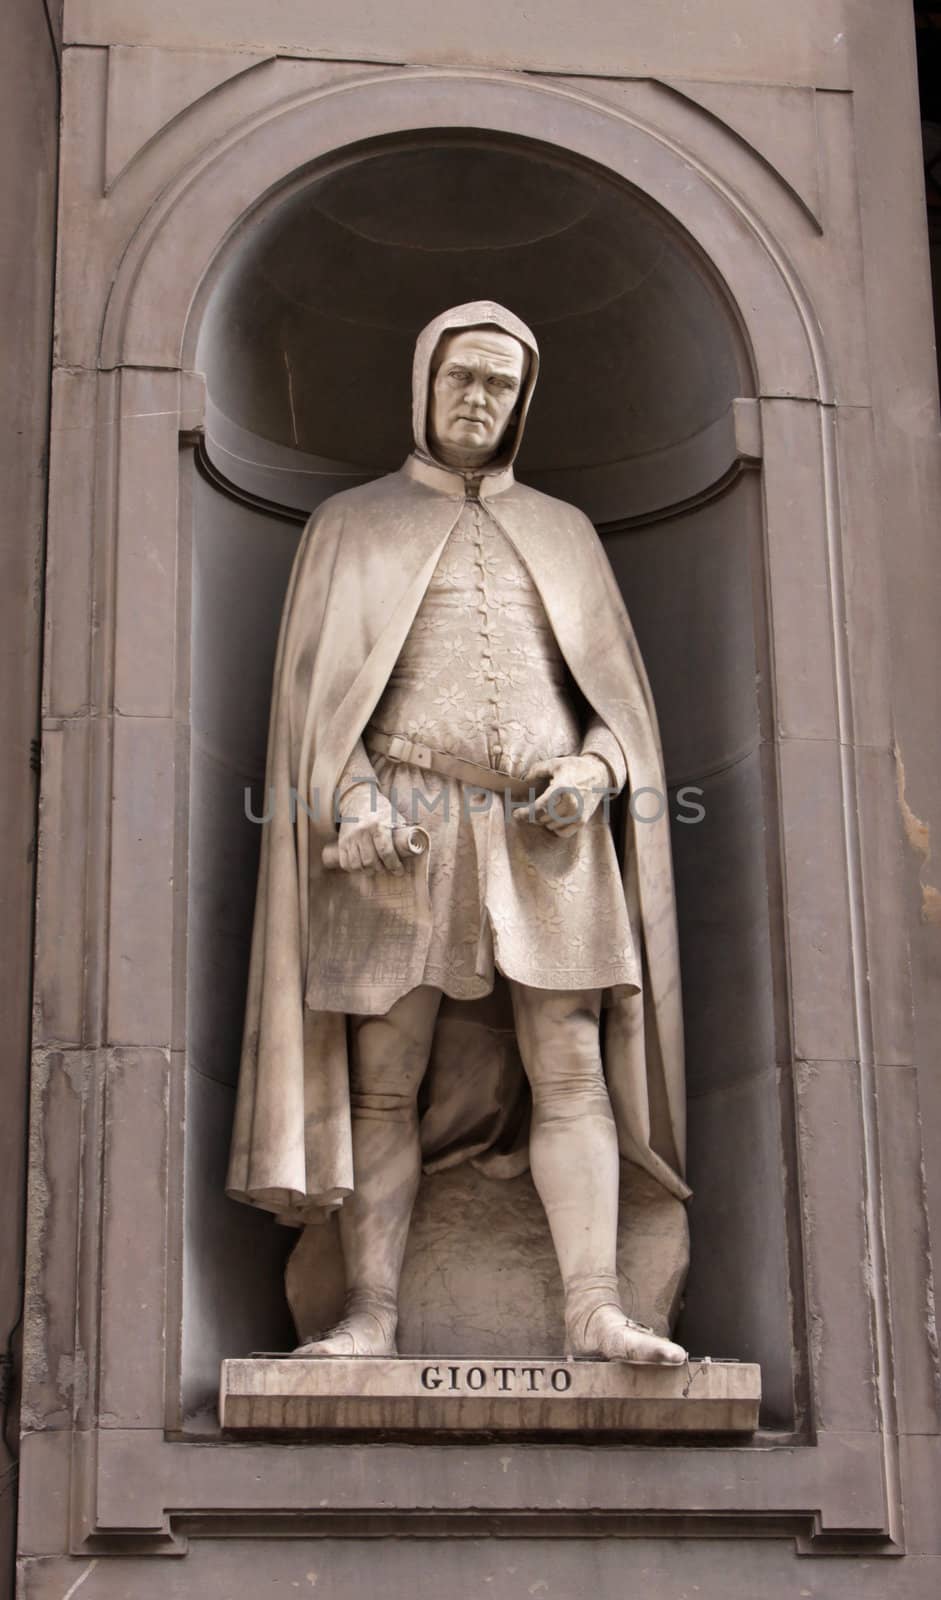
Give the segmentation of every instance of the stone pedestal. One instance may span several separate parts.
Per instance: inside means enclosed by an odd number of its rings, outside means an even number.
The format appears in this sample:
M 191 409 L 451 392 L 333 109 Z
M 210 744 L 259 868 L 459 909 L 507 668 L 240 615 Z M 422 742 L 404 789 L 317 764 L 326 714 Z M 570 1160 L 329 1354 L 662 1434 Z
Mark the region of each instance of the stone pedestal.
M 704 1360 L 673 1367 L 594 1361 L 545 1361 L 504 1358 L 298 1358 L 260 1355 L 223 1361 L 220 1390 L 220 1422 L 227 1431 L 263 1433 L 300 1431 L 439 1430 L 476 1432 L 749 1433 L 757 1427 L 761 1369 L 755 1364 Z

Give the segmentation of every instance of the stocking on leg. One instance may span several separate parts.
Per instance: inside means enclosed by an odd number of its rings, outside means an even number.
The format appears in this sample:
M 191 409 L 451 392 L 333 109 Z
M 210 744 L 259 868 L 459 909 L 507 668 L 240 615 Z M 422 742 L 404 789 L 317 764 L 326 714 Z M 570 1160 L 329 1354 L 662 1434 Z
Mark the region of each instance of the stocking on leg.
M 519 1046 L 534 1098 L 530 1151 L 533 1179 L 547 1216 L 564 1286 L 567 1353 L 573 1356 L 668 1364 L 682 1363 L 686 1358 L 682 1348 L 626 1317 L 621 1305 L 616 1273 L 619 1173 L 617 1134 L 601 1062 L 599 1036 L 600 992 L 539 990 L 513 983 L 511 987 Z
M 347 1294 L 343 1320 L 325 1335 L 304 1342 L 295 1353 L 301 1355 L 395 1355 L 399 1284 L 411 1217 L 420 1179 L 421 1164 L 416 1096 L 427 1065 L 441 992 L 425 985 L 400 998 L 385 1016 L 352 1017 L 351 1092 L 354 1189 L 340 1212 L 340 1233 L 346 1272 Z

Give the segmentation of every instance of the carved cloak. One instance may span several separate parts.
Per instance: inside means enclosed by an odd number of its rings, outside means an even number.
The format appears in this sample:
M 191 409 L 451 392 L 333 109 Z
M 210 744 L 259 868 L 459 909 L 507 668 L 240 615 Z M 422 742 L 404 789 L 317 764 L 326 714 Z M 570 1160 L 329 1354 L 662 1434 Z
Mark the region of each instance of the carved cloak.
M 335 838 L 333 797 L 338 779 L 382 692 L 464 501 L 464 480 L 456 474 L 454 495 L 437 492 L 411 476 L 408 461 L 402 470 L 329 499 L 314 513 L 305 530 L 289 583 L 277 652 L 268 748 L 266 822 L 263 833 L 241 1065 L 227 1192 L 297 1223 L 313 1221 L 340 1202 L 353 1188 L 346 1016 L 305 1007 L 305 978 L 310 939 L 329 936 L 330 874 L 321 866 L 321 849 Z M 604 1011 L 603 1059 L 622 1153 L 684 1199 L 685 1108 L 681 995 L 666 790 L 655 714 L 643 663 L 613 574 L 592 524 L 574 507 L 514 482 L 507 466 L 515 455 L 538 364 L 535 342 L 525 325 L 499 307 L 483 301 L 449 313 L 425 329 L 415 353 L 415 453 L 427 460 L 425 414 L 431 358 L 443 332 L 490 323 L 520 337 L 532 352 L 526 387 L 509 447 L 490 467 L 488 509 L 525 563 L 539 591 L 569 671 L 588 705 L 602 717 L 624 750 L 630 791 L 654 791 L 639 810 L 660 816 L 646 823 L 626 815 L 623 851 L 625 896 L 644 962 L 644 990 L 613 992 Z M 453 1114 L 436 1117 L 433 1102 L 423 1122 L 423 1151 L 429 1167 L 472 1157 L 487 1171 L 506 1176 L 525 1167 L 525 1152 L 500 1150 L 513 1115 L 507 1104 L 488 1117 L 473 1108 L 463 1142 Z M 377 896 L 377 912 L 402 938 L 424 913 L 423 873 L 408 870 L 391 897 Z M 502 1061 L 479 1091 L 514 1098 L 524 1081 Z M 430 1078 L 433 1096 L 447 1077 L 447 999 L 438 1026 L 443 1043 Z M 306 804 L 291 805 L 292 789 Z

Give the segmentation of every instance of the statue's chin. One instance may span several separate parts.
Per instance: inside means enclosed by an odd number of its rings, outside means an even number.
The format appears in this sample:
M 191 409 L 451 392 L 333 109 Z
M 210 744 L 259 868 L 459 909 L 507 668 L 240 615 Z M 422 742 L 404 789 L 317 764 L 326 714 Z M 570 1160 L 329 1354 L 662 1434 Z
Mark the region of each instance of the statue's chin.
M 496 448 L 490 445 L 476 448 L 472 445 L 451 444 L 433 437 L 430 444 L 431 453 L 442 465 L 463 470 L 472 470 L 484 466 L 490 462 L 496 453 Z

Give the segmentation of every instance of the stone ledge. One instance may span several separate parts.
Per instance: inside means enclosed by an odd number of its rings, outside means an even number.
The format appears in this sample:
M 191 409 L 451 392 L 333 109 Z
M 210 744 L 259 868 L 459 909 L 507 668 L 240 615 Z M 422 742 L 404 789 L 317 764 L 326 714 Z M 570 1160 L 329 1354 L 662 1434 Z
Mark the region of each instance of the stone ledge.
M 761 1385 L 758 1365 L 721 1361 L 693 1361 L 677 1369 L 596 1361 L 561 1362 L 484 1358 L 299 1358 L 260 1355 L 222 1362 L 219 1419 L 224 1430 L 237 1432 L 407 1430 L 570 1432 L 750 1433 L 757 1427 Z

